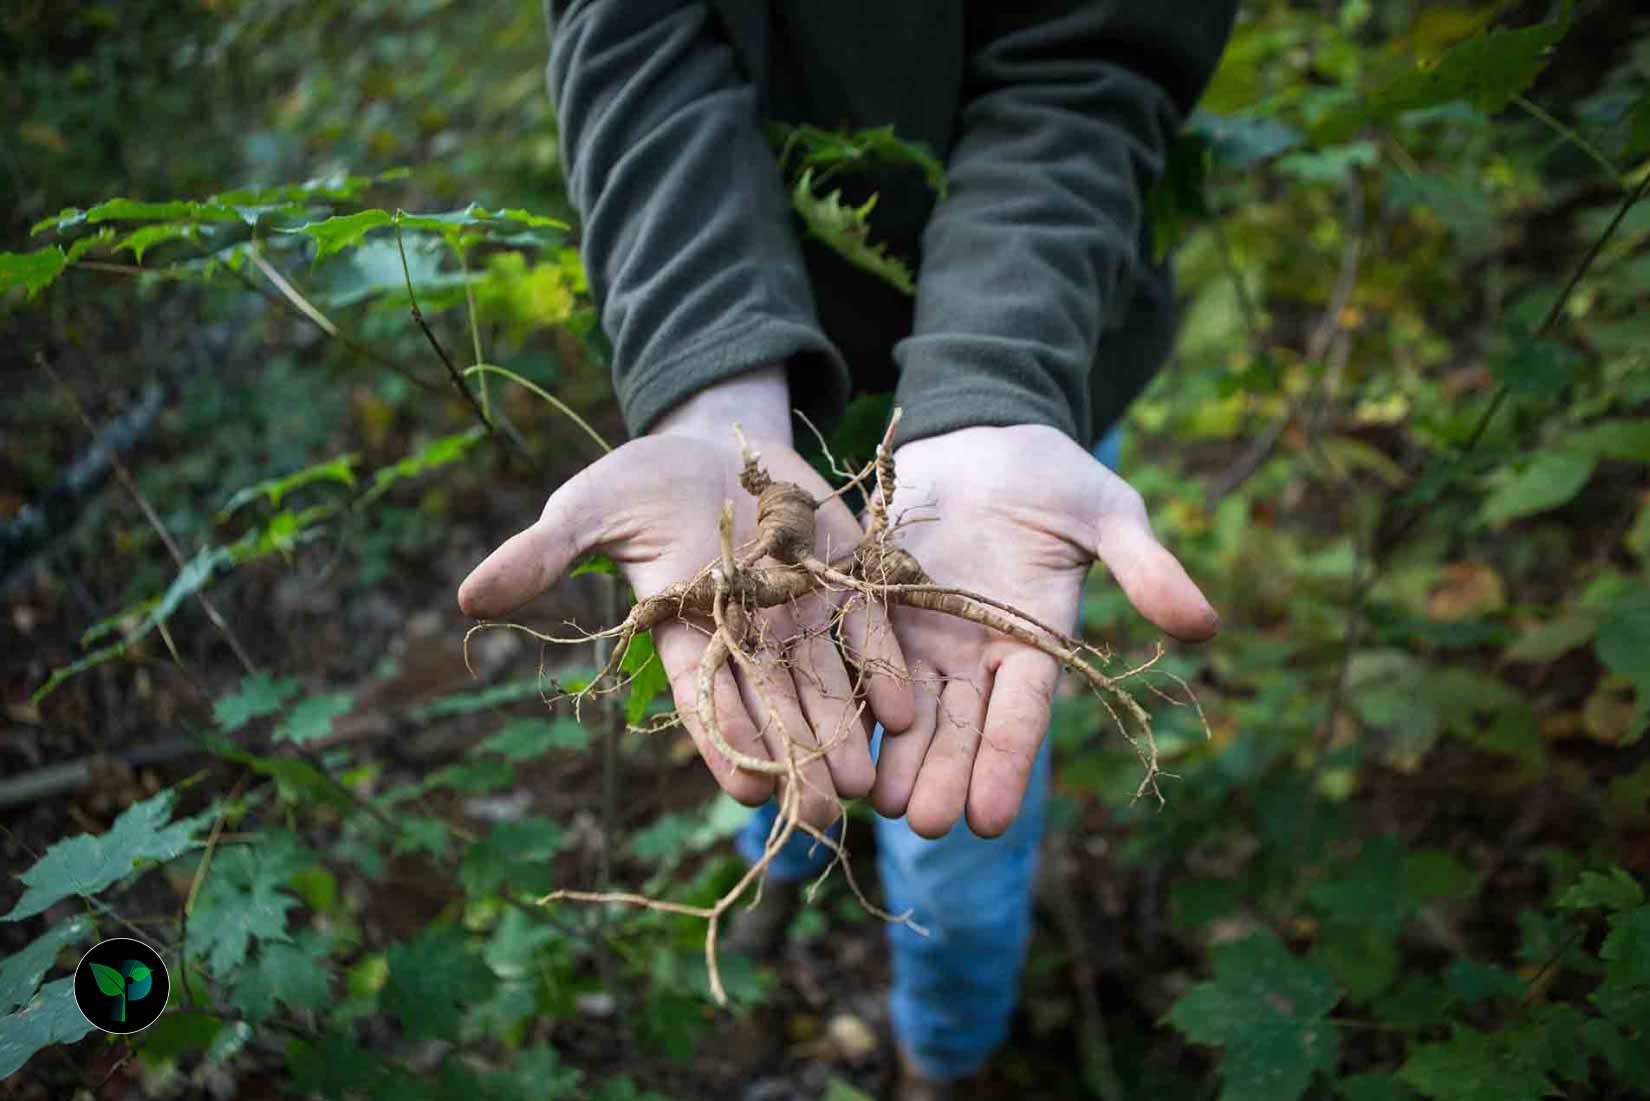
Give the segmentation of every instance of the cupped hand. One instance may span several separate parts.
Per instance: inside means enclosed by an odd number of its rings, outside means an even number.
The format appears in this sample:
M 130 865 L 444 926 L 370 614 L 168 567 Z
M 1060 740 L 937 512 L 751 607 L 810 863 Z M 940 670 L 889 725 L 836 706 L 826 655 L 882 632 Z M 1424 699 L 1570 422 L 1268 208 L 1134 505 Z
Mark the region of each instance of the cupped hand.
M 1208 639 L 1220 626 L 1217 614 L 1175 558 L 1154 538 L 1140 494 L 1053 427 L 1027 426 L 967 428 L 907 444 L 895 450 L 896 487 L 889 515 L 900 525 L 893 538 L 913 554 L 935 582 L 1007 601 L 1057 630 L 1074 628 L 1085 576 L 1096 557 L 1104 562 L 1137 611 L 1173 637 L 1189 641 Z M 904 814 L 916 834 L 938 838 L 965 816 L 973 832 L 986 837 L 1003 834 L 1017 814 L 1048 723 L 1058 669 L 1055 659 L 986 628 L 942 613 L 895 607 L 892 624 L 916 689 L 916 718 L 906 733 L 883 741 L 871 798 L 879 812 L 892 818 Z
M 473 617 L 499 618 L 555 583 L 580 556 L 597 551 L 614 559 L 640 600 L 693 576 L 720 556 L 718 522 L 725 500 L 734 502 L 736 543 L 751 538 L 756 502 L 738 483 L 742 452 L 726 420 L 718 431 L 679 430 L 633 439 L 583 470 L 553 492 L 537 522 L 504 542 L 465 579 L 459 590 L 460 607 Z M 820 826 L 837 815 L 837 799 L 866 795 L 874 779 L 864 719 L 851 676 L 829 628 L 838 608 L 822 594 L 758 613 L 760 636 L 769 659 L 763 690 L 788 735 L 804 746 L 831 745 L 826 755 L 803 768 L 802 816 Z M 772 775 L 736 768 L 712 745 L 695 716 L 699 661 L 707 644 L 706 625 L 671 621 L 654 629 L 655 645 L 670 681 L 679 714 L 721 787 L 742 803 L 756 806 L 775 791 Z M 852 608 L 840 626 L 844 643 L 868 672 L 862 689 L 872 715 L 888 729 L 902 730 L 912 722 L 913 698 L 897 643 L 879 608 Z M 783 735 L 745 673 L 731 664 L 721 671 L 714 686 L 718 724 L 729 745 L 743 754 L 782 761 Z M 749 437 L 773 479 L 794 481 L 822 500 L 831 490 L 785 440 Z M 861 532 L 848 508 L 836 499 L 817 509 L 817 550 L 834 558 L 854 546 Z

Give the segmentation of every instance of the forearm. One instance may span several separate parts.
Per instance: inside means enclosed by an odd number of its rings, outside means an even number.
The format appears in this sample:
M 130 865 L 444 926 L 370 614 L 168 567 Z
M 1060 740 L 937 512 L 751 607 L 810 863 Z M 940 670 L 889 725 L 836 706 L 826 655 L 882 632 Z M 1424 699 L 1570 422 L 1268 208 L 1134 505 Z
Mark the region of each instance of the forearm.
M 647 432 L 661 416 L 711 385 L 778 361 L 790 363 L 800 404 L 812 415 L 833 416 L 847 399 L 847 368 L 819 327 L 777 166 L 757 126 L 754 91 L 743 79 L 705 4 L 678 0 L 578 0 L 552 4 L 550 86 L 557 108 L 569 193 L 582 219 L 582 253 L 604 330 L 612 343 L 615 390 L 631 432 Z
M 1231 18 L 1229 3 L 1162 5 L 1149 0 L 1110 3 L 1051 3 L 1022 23 L 998 28 L 970 62 L 969 99 L 960 117 L 961 134 L 948 163 L 950 194 L 937 207 L 925 234 L 913 336 L 899 346 L 901 403 L 909 410 L 902 441 L 976 425 L 1045 424 L 1085 443 L 1091 435 L 1089 385 L 1102 334 L 1127 303 L 1140 256 L 1145 196 L 1161 174 L 1166 146 L 1212 70 Z M 1017 9 L 1001 9 L 1004 23 L 1022 18 Z

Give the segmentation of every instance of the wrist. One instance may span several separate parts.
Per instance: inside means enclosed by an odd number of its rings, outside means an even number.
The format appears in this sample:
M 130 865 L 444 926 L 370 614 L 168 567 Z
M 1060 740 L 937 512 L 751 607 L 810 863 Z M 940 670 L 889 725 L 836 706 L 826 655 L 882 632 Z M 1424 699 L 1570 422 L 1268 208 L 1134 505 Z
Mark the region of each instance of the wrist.
M 770 364 L 710 385 L 672 408 L 649 431 L 649 435 L 684 435 L 723 442 L 731 441 L 732 424 L 738 423 L 748 438 L 776 441 L 790 448 L 793 444 L 788 376 L 785 364 Z

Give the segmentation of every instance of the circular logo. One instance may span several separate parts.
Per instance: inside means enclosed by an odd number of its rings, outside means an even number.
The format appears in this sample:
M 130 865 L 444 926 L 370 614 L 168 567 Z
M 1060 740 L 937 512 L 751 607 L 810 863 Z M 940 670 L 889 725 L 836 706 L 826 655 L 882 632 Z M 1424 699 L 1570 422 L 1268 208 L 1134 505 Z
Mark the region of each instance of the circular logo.
M 107 1033 L 126 1034 L 138 1032 L 154 1022 L 165 1009 L 169 996 L 169 976 L 162 958 L 150 946 L 132 938 L 111 938 L 96 945 L 83 957 L 75 972 L 74 993 L 77 1006 L 91 1025 Z

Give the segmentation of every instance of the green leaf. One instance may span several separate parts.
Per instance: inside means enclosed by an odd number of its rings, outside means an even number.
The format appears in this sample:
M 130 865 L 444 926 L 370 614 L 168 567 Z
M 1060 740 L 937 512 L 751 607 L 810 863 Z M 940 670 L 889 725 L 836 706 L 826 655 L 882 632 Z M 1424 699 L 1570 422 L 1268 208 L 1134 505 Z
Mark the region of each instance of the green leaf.
M 1558 618 L 1530 627 L 1505 653 L 1506 660 L 1520 662 L 1549 662 L 1593 640 L 1598 630 L 1598 616 L 1583 612 L 1561 614 Z
M 287 741 L 305 743 L 331 734 L 334 718 L 349 712 L 354 706 L 353 693 L 326 693 L 303 700 L 292 708 L 287 717 L 275 730 L 273 737 L 276 742 Z
M 602 574 L 616 577 L 620 575 L 620 570 L 616 562 L 608 556 L 600 554 L 589 554 L 579 560 L 569 572 L 568 577 L 575 577 L 585 574 Z
M 331 945 L 329 938 L 312 930 L 304 930 L 290 943 L 267 941 L 260 944 L 255 956 L 237 970 L 230 1000 L 250 1021 L 257 1022 L 276 1013 L 277 1003 L 297 1012 L 321 1010 L 331 1002 L 331 969 L 327 960 Z
M 814 126 L 773 123 L 768 126 L 769 137 L 778 149 L 781 166 L 790 171 L 819 171 L 821 179 L 839 170 L 854 170 L 878 164 L 911 164 L 921 169 L 928 187 L 941 199 L 947 194 L 948 186 L 944 165 L 925 144 L 898 137 L 892 125 L 851 131 L 826 129 Z
M 1513 98 L 1526 90 L 1546 65 L 1548 52 L 1568 30 L 1567 20 L 1516 29 L 1492 29 L 1453 47 L 1434 62 L 1421 62 L 1379 84 L 1359 102 L 1330 113 L 1313 131 L 1320 143 L 1346 139 L 1367 124 L 1387 122 L 1404 112 L 1465 99 L 1487 115 L 1503 109 Z
M 28 1003 L 38 988 L 43 977 L 55 962 L 61 950 L 68 945 L 80 943 L 93 933 L 95 927 L 87 915 L 76 915 L 54 925 L 22 949 L 0 962 L 0 1013 L 5 1013 Z
M 1638 584 L 1614 600 L 1606 608 L 1594 642 L 1594 649 L 1600 661 L 1609 669 L 1630 679 L 1635 684 L 1637 699 L 1633 724 L 1641 733 L 1650 712 L 1650 585 Z
M 132 983 L 136 984 L 142 982 L 150 977 L 151 971 L 147 966 L 139 965 L 131 969 L 129 977 Z
M 652 699 L 669 688 L 669 678 L 654 648 L 651 631 L 633 635 L 621 660 L 620 669 L 630 680 L 625 706 L 626 722 L 632 725 L 639 723 Z
M 32 299 L 39 291 L 54 281 L 68 265 L 68 258 L 61 247 L 52 246 L 29 253 L 0 252 L 0 293 L 20 285 L 26 288 L 28 297 Z
M 532 719 L 515 719 L 508 722 L 495 733 L 479 744 L 478 750 L 497 754 L 513 761 L 522 761 L 537 757 L 553 749 L 586 750 L 590 743 L 589 733 L 581 723 L 569 718 L 558 718 L 554 720 Z
M 1522 993 L 1523 983 L 1515 974 L 1503 968 L 1480 963 L 1464 956 L 1457 956 L 1444 972 L 1445 986 L 1463 1003 L 1470 1006 L 1499 997 L 1508 997 Z
M 320 221 L 307 222 L 288 231 L 310 236 L 316 243 L 316 262 L 330 255 L 359 244 L 371 230 L 389 225 L 393 219 L 388 212 L 380 209 L 369 209 L 350 214 L 332 216 Z
M 284 476 L 265 480 L 243 488 L 234 493 L 218 513 L 218 519 L 224 519 L 248 503 L 262 497 L 273 507 L 279 508 L 285 496 L 301 488 L 319 482 L 330 482 L 352 487 L 357 483 L 353 469 L 360 457 L 351 453 L 309 466 Z
M 1491 364 L 1492 373 L 1512 394 L 1535 398 L 1552 398 L 1564 393 L 1575 380 L 1578 367 L 1585 362 L 1584 357 L 1568 344 L 1544 339 L 1525 339 L 1516 344 L 1510 352 L 1493 360 Z
M 564 833 L 557 824 L 546 818 L 534 816 L 515 822 L 500 823 L 481 841 L 469 847 L 460 870 L 459 878 L 467 894 L 473 897 L 489 893 L 507 884 L 519 892 L 542 895 L 554 884 L 554 871 L 550 860 L 564 844 Z
M 72 976 L 47 984 L 21 1009 L 0 1019 L 0 1079 L 5 1079 L 17 1071 L 39 1050 L 52 1044 L 75 1043 L 92 1030 L 92 1026 L 78 1008 L 74 998 L 74 980 Z
M 1571 434 L 1565 441 L 1565 448 L 1601 458 L 1609 458 L 1629 462 L 1650 463 L 1650 418 L 1605 420 L 1588 425 Z
M 1424 1096 L 1438 1101 L 1534 1101 L 1547 1095 L 1554 1085 L 1542 1069 L 1532 1066 L 1525 1052 L 1507 1042 L 1506 1036 L 1485 1034 L 1460 1026 L 1448 1042 L 1416 1046 L 1400 1069 L 1399 1076 Z
M 1331 1073 L 1339 1060 L 1339 1041 L 1333 1027 L 1324 1019 L 1341 997 L 1327 973 L 1292 954 L 1268 931 L 1213 948 L 1213 979 L 1196 985 L 1177 1001 L 1166 1019 L 1194 1042 L 1224 1048 L 1222 1101 L 1293 1101 L 1305 1092 L 1315 1072 Z
M 478 425 L 463 432 L 435 439 L 417 452 L 375 472 L 372 483 L 357 502 L 357 507 L 362 508 L 374 502 L 396 483 L 440 468 L 460 459 L 485 436 L 485 429 Z
M 1379 161 L 1379 153 L 1373 142 L 1360 140 L 1311 152 L 1295 152 L 1281 159 L 1275 167 L 1278 172 L 1306 183 L 1339 184 L 1354 167 L 1371 167 Z
M 176 219 L 188 219 L 198 222 L 228 222 L 241 220 L 241 215 L 233 208 L 215 203 L 180 200 L 161 202 L 148 202 L 115 197 L 84 212 L 84 221 L 94 224 L 109 221 L 168 221 Z
M 1414 1094 L 1395 1077 L 1385 1074 L 1360 1074 L 1341 1079 L 1336 1085 L 1343 1101 L 1412 1101 Z
M 1609 922 L 1611 931 L 1600 946 L 1599 956 L 1609 964 L 1607 974 L 1610 982 L 1621 984 L 1650 987 L 1650 906 L 1641 906 L 1635 909 L 1613 915 Z
M 138 1055 L 147 1067 L 156 1068 L 182 1055 L 195 1052 L 205 1052 L 216 1042 L 227 1024 L 222 1018 L 199 1012 L 175 1012 L 164 1014 L 140 1034 L 137 1042 L 141 1043 Z
M 455 926 L 438 924 L 427 926 L 410 941 L 392 946 L 388 953 L 389 977 L 380 993 L 380 1008 L 399 1017 L 408 1039 L 457 1039 L 464 1006 L 487 997 L 497 981 L 483 962 L 468 951 L 464 932 Z
M 1299 131 L 1272 118 L 1221 115 L 1204 109 L 1198 109 L 1188 118 L 1188 129 L 1202 139 L 1209 149 L 1215 163 L 1225 168 L 1240 169 L 1281 154 L 1301 144 L 1305 138 Z
M 278 712 L 289 697 L 298 691 L 299 685 L 295 679 L 278 679 L 262 673 L 253 673 L 243 678 L 237 692 L 214 702 L 214 716 L 220 728 L 226 733 L 233 732 L 253 720 Z
M 117 969 L 91 961 L 89 965 L 97 986 L 102 993 L 111 997 L 119 997 L 125 994 L 125 978 Z
M 297 1039 L 288 1040 L 285 1053 L 285 1065 L 296 1091 L 308 1096 L 317 1094 L 332 1101 L 340 1101 L 347 1096 L 357 1096 L 379 1081 L 385 1067 L 376 1057 L 356 1047 L 348 1036 L 322 1033 L 313 1043 Z M 373 1097 L 382 1096 L 375 1091 Z
M 1557 901 L 1557 906 L 1563 909 L 1583 909 L 1599 907 L 1613 912 L 1632 909 L 1642 904 L 1645 898 L 1644 890 L 1629 872 L 1619 866 L 1613 866 L 1605 872 L 1583 871 L 1576 882 L 1562 892 Z
M 1572 450 L 1555 450 L 1541 453 L 1525 464 L 1493 491 L 1483 503 L 1480 516 L 1490 526 L 1499 526 L 1511 520 L 1549 510 L 1566 504 L 1578 494 L 1592 476 L 1597 460 L 1595 456 Z
M 267 831 L 253 844 L 227 847 L 216 854 L 190 914 L 188 948 L 191 956 L 204 962 L 213 975 L 223 979 L 241 965 L 254 941 L 287 941 L 286 914 L 298 901 L 285 889 L 295 873 L 313 865 L 316 857 L 291 834 L 280 831 Z
M 399 829 L 392 846 L 396 853 L 425 853 L 444 860 L 450 847 L 451 831 L 445 822 L 436 818 L 402 815 L 395 818 Z
M 22 897 L 1 920 L 14 921 L 38 914 L 62 899 L 73 896 L 93 896 L 136 871 L 138 861 L 168 861 L 197 846 L 196 836 L 203 828 L 208 814 L 170 822 L 175 791 L 168 789 L 125 810 L 104 835 L 81 835 L 55 843 L 20 879 L 27 889 Z
M 905 262 L 888 254 L 884 243 L 871 241 L 868 218 L 876 203 L 876 195 L 858 207 L 851 207 L 842 201 L 840 188 L 821 198 L 813 193 L 813 172 L 810 168 L 802 173 L 791 192 L 792 206 L 801 217 L 808 232 L 853 265 L 877 277 L 908 296 L 915 293 L 912 274 Z

